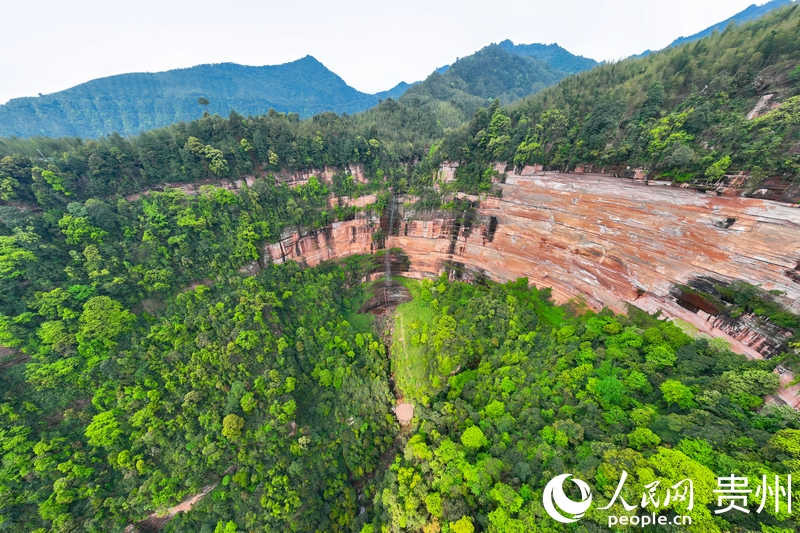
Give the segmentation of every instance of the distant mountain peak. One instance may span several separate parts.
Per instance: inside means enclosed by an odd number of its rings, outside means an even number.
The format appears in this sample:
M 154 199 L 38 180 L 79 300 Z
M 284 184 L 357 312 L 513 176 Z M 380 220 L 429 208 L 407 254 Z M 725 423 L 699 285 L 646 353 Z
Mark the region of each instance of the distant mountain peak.
M 543 44 L 539 43 L 529 44 L 514 44 L 511 40 L 507 39 L 497 45 L 504 50 L 513 54 L 539 59 L 545 61 L 558 70 L 572 74 L 593 68 L 600 63 L 592 59 L 577 55 L 571 53 L 556 43 L 550 44 Z
M 308 54 L 303 57 L 299 59 L 289 62 L 290 63 L 306 63 L 319 65 L 324 66 L 324 64 L 322 63 L 317 59 L 313 56 L 309 54 Z
M 507 51 L 496 44 L 491 44 L 471 55 L 460 58 L 446 70 L 438 68 L 422 82 L 409 89 L 402 100 L 416 106 L 424 106 L 432 102 L 447 102 L 451 106 L 460 110 L 466 117 L 471 115 L 478 107 L 487 105 L 487 100 L 498 98 L 504 103 L 515 101 L 553 84 L 566 76 L 566 72 L 556 69 L 546 61 Z
M 202 111 L 196 100 L 201 96 L 209 100 L 208 113 L 226 116 L 232 109 L 245 116 L 264 114 L 270 109 L 282 112 L 295 112 L 304 117 L 327 111 L 354 113 L 366 110 L 385 98 L 399 98 L 410 85 L 402 83 L 387 91 L 375 95 L 359 92 L 313 56 L 307 55 L 296 60 L 274 66 L 248 66 L 230 62 L 202 65 L 153 73 L 129 73 L 91 80 L 62 91 L 43 96 L 16 98 L 0 106 L 0 136 L 28 137 L 37 135 L 93 138 L 116 132 L 129 135 L 179 122 L 197 119 Z

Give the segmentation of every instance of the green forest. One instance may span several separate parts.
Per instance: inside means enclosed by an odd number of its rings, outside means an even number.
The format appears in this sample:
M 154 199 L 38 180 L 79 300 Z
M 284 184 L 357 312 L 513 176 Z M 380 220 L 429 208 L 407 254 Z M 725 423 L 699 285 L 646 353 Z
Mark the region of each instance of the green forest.
M 758 395 L 779 385 L 770 363 L 749 361 L 729 351 L 724 342 L 692 339 L 676 326 L 630 307 L 628 315 L 586 312 L 551 305 L 548 290 L 530 287 L 525 278 L 506 284 L 473 285 L 441 279 L 424 281 L 415 288 L 415 301 L 398 309 L 425 364 L 414 371 L 413 389 L 420 412 L 402 454 L 397 455 L 374 499 L 375 517 L 361 531 L 492 532 L 607 531 L 603 513 L 589 514 L 578 528 L 568 528 L 547 517 L 541 505 L 543 484 L 561 472 L 579 472 L 610 501 L 623 469 L 629 472 L 626 502 L 638 504 L 647 485 L 658 478 L 673 483 L 690 475 L 695 483 L 695 508 L 687 513 L 685 502 L 661 507 L 661 512 L 691 515 L 693 531 L 795 531 L 798 525 L 783 509 L 777 513 L 714 515 L 716 475 L 733 471 L 757 480 L 763 475 L 787 474 L 797 469 L 798 413 L 788 406 L 753 410 L 763 402 Z
M 779 387 L 777 364 L 800 369 L 800 319 L 755 286 L 739 283 L 716 287 L 710 297 L 730 316 L 750 311 L 794 332 L 783 355 L 759 362 L 733 352 L 723 340 L 690 335 L 675 323 L 630 306 L 625 314 L 589 309 L 578 299 L 557 306 L 548 288 L 531 286 L 526 278 L 510 282 L 393 278 L 410 296 L 383 318 L 361 310 L 380 290 L 388 256 L 403 255 L 375 239 L 373 255 L 354 255 L 314 266 L 272 262 L 264 248 L 288 233 L 317 231 L 356 217 L 378 217 L 393 205 L 392 195 L 414 196 L 419 211 L 466 210 L 453 193 L 497 194 L 495 163 L 569 170 L 583 164 L 615 172 L 628 166 L 645 166 L 661 178 L 702 186 L 735 171 L 795 187 L 800 177 L 800 11 L 791 6 L 692 43 L 570 75 L 493 46 L 366 112 L 350 115 L 327 112 L 306 119 L 273 109 L 262 115 L 214 114 L 130 137 L 0 139 L 0 531 L 14 533 L 118 532 L 200 494 L 191 510 L 143 531 L 218 533 L 272 532 L 433 533 L 607 532 L 607 516 L 640 513 L 691 517 L 691 532 L 792 533 L 800 524 L 786 502 L 800 502 L 800 412 L 763 401 Z M 553 521 L 541 504 L 548 480 L 569 471 L 593 487 L 595 504 L 578 523 Z M 718 512 L 718 478 L 733 475 L 750 479 L 749 511 Z M 530 78 L 499 78 L 480 64 L 518 62 Z M 538 76 L 551 76 L 560 83 L 505 106 Z M 694 481 L 693 505 L 663 492 L 688 477 Z M 768 91 L 781 105 L 752 120 L 746 115 Z M 436 182 L 437 171 L 445 160 L 459 163 L 455 182 Z M 414 403 L 412 424 L 400 425 L 394 412 L 400 400 Z M 341 207 L 330 199 L 370 195 L 377 199 L 364 207 Z M 766 482 L 796 480 L 784 493 Z M 311 176 L 289 187 L 296 172 Z M 178 188 L 197 184 L 196 195 Z M 628 481 L 614 497 L 624 471 Z
M 795 118 L 800 96 L 800 46 L 797 39 L 800 23 L 796 4 L 739 27 L 733 25 L 702 40 L 657 52 L 643 58 L 603 64 L 587 72 L 575 75 L 512 106 L 499 117 L 492 113 L 476 114 L 468 126 L 452 131 L 439 143 L 441 158 L 462 161 L 460 176 L 462 188 L 477 189 L 490 183 L 484 172 L 490 161 L 504 161 L 517 166 L 536 164 L 555 170 L 570 170 L 579 165 L 618 173 L 628 167 L 643 167 L 652 171 L 653 177 L 698 184 L 714 184 L 728 172 L 747 171 L 752 177 L 747 186 L 751 192 L 770 177 L 794 184 L 799 172 L 800 133 Z M 765 93 L 781 101 L 780 106 L 751 121 L 746 117 Z

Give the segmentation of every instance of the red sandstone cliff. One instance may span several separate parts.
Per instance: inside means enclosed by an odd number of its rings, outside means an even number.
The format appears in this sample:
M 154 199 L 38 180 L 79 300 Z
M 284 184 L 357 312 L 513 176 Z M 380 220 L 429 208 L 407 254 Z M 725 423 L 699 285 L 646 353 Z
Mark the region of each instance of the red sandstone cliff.
M 387 246 L 403 248 L 411 261 L 411 274 L 419 276 L 440 272 L 448 261 L 461 264 L 466 271 L 503 281 L 525 276 L 538 286 L 552 286 L 554 298 L 561 303 L 580 294 L 595 308 L 606 306 L 621 312 L 627 303 L 689 321 L 704 332 L 725 333 L 709 315 L 696 314 L 677 304 L 670 294 L 671 287 L 699 276 L 743 280 L 768 290 L 785 291 L 785 302 L 800 313 L 798 262 L 800 258 L 800 211 L 792 206 L 764 200 L 706 195 L 682 189 L 651 186 L 599 175 L 547 174 L 540 176 L 509 175 L 502 187 L 502 197 L 486 199 L 479 203 L 477 227 L 459 229 L 454 239 L 453 226 L 446 218 L 427 220 L 405 220 L 399 236 L 388 239 Z M 726 337 L 742 351 L 758 357 L 762 340 L 732 330 Z M 492 217 L 497 221 L 492 237 L 486 227 Z
M 671 293 L 675 286 L 703 276 L 727 281 L 737 279 L 784 293 L 783 301 L 796 312 L 800 310 L 800 208 L 767 200 L 702 194 L 691 190 L 653 185 L 600 175 L 524 172 L 529 175 L 509 175 L 501 186 L 501 198 L 466 198 L 476 203 L 476 216 L 471 225 L 459 225 L 457 212 L 415 213 L 412 200 L 398 207 L 391 238 L 386 239 L 386 246 L 402 248 L 410 260 L 409 275 L 420 277 L 435 275 L 447 270 L 463 272 L 467 278 L 485 276 L 502 282 L 524 276 L 537 286 L 551 287 L 558 303 L 581 294 L 594 309 L 606 306 L 622 313 L 627 302 L 646 310 L 686 320 L 704 332 L 725 338 L 739 351 L 754 357 L 773 354 L 782 334 L 761 331 L 752 319 L 726 320 L 702 310 L 680 305 Z M 372 237 L 381 227 L 378 220 L 361 213 L 356 219 L 303 235 L 289 233 L 278 243 L 267 246 L 264 256 L 278 263 L 292 258 L 310 265 L 356 253 L 369 253 L 378 247 Z
M 349 255 L 370 253 L 377 248 L 376 243 L 372 240 L 378 225 L 378 220 L 372 218 L 365 214 L 359 214 L 354 220 L 343 222 L 337 222 L 326 228 L 301 235 L 295 232 L 284 236 L 278 243 L 265 245 L 264 256 L 273 262 L 279 264 L 289 260 L 294 260 L 305 263 L 310 266 L 314 266 L 323 261 L 344 257 Z

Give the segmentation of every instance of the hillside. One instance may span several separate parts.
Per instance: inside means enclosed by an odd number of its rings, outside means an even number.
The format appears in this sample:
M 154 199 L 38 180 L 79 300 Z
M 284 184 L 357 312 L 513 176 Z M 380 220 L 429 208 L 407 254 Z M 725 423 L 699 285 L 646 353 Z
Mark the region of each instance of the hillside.
M 508 52 L 494 43 L 469 56 L 461 58 L 443 72 L 435 71 L 422 82 L 410 88 L 400 99 L 401 103 L 417 108 L 427 108 L 449 127 L 456 127 L 469 118 L 479 107 L 487 105 L 489 101 L 496 98 L 505 104 L 516 101 L 556 83 L 567 75 L 545 61 Z
M 591 168 L 621 173 L 630 167 L 644 167 L 654 176 L 692 184 L 701 188 L 719 188 L 731 184 L 727 194 L 760 192 L 774 198 L 789 200 L 800 197 L 798 186 L 800 163 L 800 141 L 796 118 L 800 83 L 800 14 L 796 4 L 772 12 L 762 18 L 691 43 L 672 48 L 641 58 L 606 64 L 571 77 L 511 107 L 503 141 L 481 146 L 476 132 L 493 120 L 490 113 L 445 141 L 443 156 L 468 163 L 460 167 L 460 176 L 474 184 L 487 179 L 482 174 L 492 161 L 503 160 L 516 165 L 541 165 L 555 169 Z M 741 171 L 747 172 L 738 181 L 729 184 L 725 175 Z
M 695 41 L 711 35 L 714 32 L 722 32 L 732 23 L 739 25 L 760 18 L 774 10 L 796 3 L 797 0 L 772 0 L 760 5 L 752 4 L 744 10 L 702 31 L 687 37 L 680 37 L 674 40 L 669 46 L 672 47 L 686 43 Z
M 669 531 L 786 533 L 800 531 L 797 482 L 800 465 L 800 344 L 800 212 L 792 195 L 800 175 L 800 8 L 791 6 L 693 43 L 572 75 L 493 45 L 360 114 L 324 112 L 304 120 L 294 113 L 208 115 L 127 137 L 113 134 L 96 139 L 0 139 L 0 529 L 5 533 L 242 533 L 254 531 L 357 533 L 601 533 L 625 517 L 628 529 Z M 555 481 L 571 475 L 582 484 L 560 492 L 569 500 L 582 496 L 558 511 L 546 502 Z M 730 509 L 716 491 L 746 478 L 749 499 Z M 660 185 L 609 174 L 634 175 L 664 178 Z M 784 204 L 762 198 L 764 191 L 779 191 Z
M 732 23 L 740 25 L 759 18 L 776 9 L 795 3 L 798 0 L 772 0 L 760 5 L 752 4 L 742 11 L 693 35 L 680 37 L 674 40 L 667 48 L 681 45 L 689 42 L 693 42 L 709 36 L 715 32 L 722 32 Z M 653 52 L 648 50 L 636 57 L 642 57 Z
M 714 517 L 716 477 L 738 472 L 785 477 L 796 470 L 800 417 L 790 406 L 765 404 L 763 396 L 776 391 L 780 378 L 772 371 L 783 358 L 755 362 L 731 351 L 723 339 L 690 338 L 677 324 L 630 307 L 625 315 L 590 307 L 575 284 L 610 292 L 638 275 L 627 298 L 650 298 L 663 279 L 692 270 L 731 272 L 740 260 L 762 281 L 775 274 L 793 286 L 764 248 L 780 236 L 782 249 L 791 249 L 798 232 L 763 201 L 731 198 L 705 208 L 684 190 L 685 206 L 664 188 L 642 203 L 628 180 L 587 176 L 576 189 L 569 175 L 505 183 L 502 196 L 482 198 L 478 210 L 446 193 L 433 209 L 422 193 L 435 190 L 431 168 L 396 156 L 376 129 L 327 114 L 305 121 L 276 113 L 251 119 L 211 117 L 134 137 L 88 142 L 45 163 L 16 156 L 0 159 L 2 174 L 23 186 L 13 204 L 0 205 L 0 344 L 14 349 L 0 354 L 0 445 L 4 528 L 11 533 L 51 531 L 124 532 L 126 527 L 202 492 L 210 493 L 165 527 L 166 533 L 240 533 L 253 530 L 350 533 L 452 531 L 575 531 L 546 517 L 540 494 L 553 475 L 572 471 L 594 487 L 597 507 L 606 504 L 627 463 L 629 503 L 657 478 L 669 487 L 690 476 L 697 488 L 692 507 L 677 498 L 658 513 L 688 515 L 708 531 L 797 531 L 798 521 L 781 507 Z M 739 316 L 780 317 L 784 325 L 800 330 L 800 321 L 755 286 L 719 285 L 720 303 Z M 400 290 L 410 301 L 365 315 L 363 303 Z M 497 283 L 510 268 L 533 272 L 557 287 L 529 286 L 529 279 Z M 394 412 L 399 401 L 414 402 L 413 423 L 401 427 Z M 402 265 L 425 278 L 362 283 L 383 273 L 403 274 Z M 709 222 L 738 215 L 751 231 L 725 230 Z M 496 107 L 485 136 L 503 134 L 505 115 Z M 684 231 L 702 242 L 723 241 L 700 251 L 685 249 Z M 581 524 L 588 531 L 604 531 L 605 515 L 591 514 Z M 192 181 L 192 187 L 165 187 L 158 179 Z M 646 283 L 648 269 L 664 277 Z M 330 166 L 311 178 L 308 168 Z M 390 192 L 409 192 L 394 202 Z
M 37 136 L 94 138 L 115 132 L 130 135 L 199 117 L 203 111 L 226 116 L 233 110 L 244 116 L 265 114 L 271 108 L 283 113 L 297 113 L 303 119 L 324 112 L 356 114 L 372 107 L 382 100 L 399 98 L 413 85 L 403 82 L 388 90 L 374 94 L 360 93 L 310 55 L 299 60 L 281 65 L 256 67 L 230 63 L 198 66 L 157 73 L 131 73 L 93 80 L 63 91 L 37 97 L 15 98 L 0 107 L 0 137 L 32 137 Z M 452 73 L 445 80 L 452 90 L 438 91 L 435 80 L 417 95 L 446 100 L 460 99 L 469 101 L 461 122 L 489 97 L 499 97 L 506 102 L 518 99 L 555 82 L 562 77 L 561 70 L 572 73 L 594 66 L 595 62 L 573 55 L 556 45 L 515 45 L 505 40 L 511 54 L 529 57 L 539 56 L 546 64 L 522 61 L 494 52 L 481 51 L 458 62 L 458 72 Z M 197 104 L 200 97 L 209 100 L 207 107 Z M 449 66 L 438 69 L 433 73 L 445 74 Z
M 276 66 L 251 67 L 230 63 L 200 66 L 157 73 L 124 74 L 90 81 L 67 90 L 38 97 L 17 98 L 0 107 L 0 136 L 28 137 L 37 135 L 93 138 L 114 132 L 130 135 L 199 117 L 204 110 L 225 116 L 233 109 L 244 115 L 260 115 L 272 108 L 280 112 L 294 112 L 305 118 L 321 112 L 354 113 L 370 108 L 383 98 L 401 96 L 409 86 L 402 83 L 388 91 L 374 95 L 362 93 L 353 88 L 310 55 L 299 60 Z M 206 110 L 197 103 L 201 96 L 210 102 Z

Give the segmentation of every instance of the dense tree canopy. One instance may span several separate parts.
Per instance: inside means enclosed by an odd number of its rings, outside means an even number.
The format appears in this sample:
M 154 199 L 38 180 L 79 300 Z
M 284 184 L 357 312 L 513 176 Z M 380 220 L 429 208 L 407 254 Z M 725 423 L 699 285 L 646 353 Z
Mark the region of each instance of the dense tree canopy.
M 514 105 L 509 110 L 497 109 L 477 115 L 470 124 L 451 133 L 442 142 L 438 157 L 462 161 L 459 171 L 460 187 L 476 190 L 491 178 L 483 173 L 497 160 L 517 166 L 536 164 L 559 170 L 568 170 L 578 166 L 592 166 L 598 170 L 621 172 L 627 167 L 647 167 L 657 176 L 678 181 L 715 182 L 728 170 L 749 171 L 755 179 L 748 186 L 753 189 L 766 178 L 776 177 L 792 181 L 799 175 L 797 113 L 800 73 L 800 48 L 797 37 L 800 30 L 800 12 L 795 5 L 773 11 L 757 21 L 729 28 L 698 41 L 637 58 L 603 64 L 592 70 L 565 78 L 560 83 Z M 781 105 L 774 110 L 767 104 L 760 117 L 750 121 L 747 115 L 765 95 Z M 499 136 L 489 128 L 496 113 L 508 117 L 508 127 Z
M 800 416 L 792 407 L 764 406 L 760 396 L 778 387 L 778 376 L 770 371 L 774 363 L 747 361 L 744 356 L 731 353 L 724 344 L 692 339 L 675 325 L 630 307 L 628 316 L 616 316 L 609 312 L 574 314 L 548 303 L 548 291 L 529 287 L 526 279 L 504 285 L 476 286 L 442 279 L 435 283 L 425 280 L 415 293 L 432 315 L 431 331 L 448 330 L 446 343 L 430 337 L 419 352 L 430 375 L 417 378 L 430 384 L 403 452 L 397 456 L 374 499 L 375 515 L 361 531 L 437 531 L 541 532 L 574 530 L 549 518 L 542 505 L 542 489 L 552 477 L 567 472 L 592 484 L 597 508 L 609 502 L 625 469 L 624 499 L 638 507 L 651 482 L 660 480 L 656 513 L 692 516 L 692 531 L 795 531 L 798 521 L 786 514 L 785 497 L 780 513 L 768 505 L 759 513 L 732 513 L 715 516 L 717 478 L 735 473 L 749 478 L 752 490 L 766 477 L 797 475 L 796 446 Z M 694 480 L 694 509 L 679 501 L 665 503 L 663 489 L 688 478 Z M 610 512 L 592 511 L 580 523 L 581 531 L 607 531 L 607 514 L 627 514 L 618 501 Z

